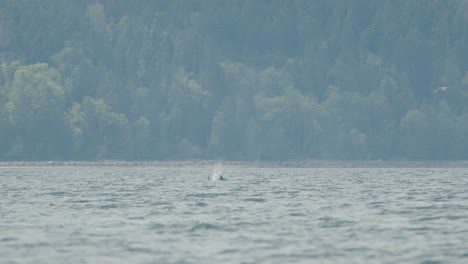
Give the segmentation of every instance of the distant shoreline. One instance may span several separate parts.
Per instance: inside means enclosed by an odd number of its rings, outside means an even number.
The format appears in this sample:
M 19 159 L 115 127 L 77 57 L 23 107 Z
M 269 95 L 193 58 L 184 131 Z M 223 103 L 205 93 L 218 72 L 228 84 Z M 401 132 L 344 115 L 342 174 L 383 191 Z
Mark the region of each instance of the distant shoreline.
M 468 161 L 407 161 L 399 160 L 383 161 L 379 160 L 373 161 L 352 161 L 330 160 L 296 160 L 274 161 L 243 161 L 221 160 L 171 160 L 149 161 L 134 161 L 112 160 L 100 160 L 96 161 L 0 161 L 0 168 L 15 167 L 181 167 L 198 166 L 205 167 L 220 164 L 224 166 L 240 166 L 266 168 L 270 167 L 285 168 L 468 168 Z

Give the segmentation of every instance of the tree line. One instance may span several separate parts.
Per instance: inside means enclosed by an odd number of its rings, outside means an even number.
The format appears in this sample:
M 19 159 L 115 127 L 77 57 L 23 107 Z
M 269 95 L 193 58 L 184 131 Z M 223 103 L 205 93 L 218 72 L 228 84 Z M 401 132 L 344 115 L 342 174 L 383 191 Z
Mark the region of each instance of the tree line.
M 216 158 L 256 160 L 307 159 L 369 159 L 460 160 L 468 157 L 468 2 L 460 0 L 401 0 L 306 1 L 262 0 L 258 1 L 176 0 L 133 1 L 119 0 L 84 1 L 36 0 L 4 0 L 0 4 L 0 159 L 42 160 L 57 159 L 169 159 Z

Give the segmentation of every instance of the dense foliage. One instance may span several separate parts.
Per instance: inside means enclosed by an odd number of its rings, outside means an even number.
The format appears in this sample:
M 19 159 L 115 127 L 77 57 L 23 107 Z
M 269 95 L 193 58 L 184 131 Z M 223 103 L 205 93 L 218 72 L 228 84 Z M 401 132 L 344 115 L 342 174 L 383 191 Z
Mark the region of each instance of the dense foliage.
M 144 1 L 110 0 L 93 1 L 55 0 L 2 0 L 0 4 L 0 159 L 176 159 L 181 158 L 276 159 L 468 159 L 468 0 L 352 0 L 348 1 L 330 0 L 158 0 Z

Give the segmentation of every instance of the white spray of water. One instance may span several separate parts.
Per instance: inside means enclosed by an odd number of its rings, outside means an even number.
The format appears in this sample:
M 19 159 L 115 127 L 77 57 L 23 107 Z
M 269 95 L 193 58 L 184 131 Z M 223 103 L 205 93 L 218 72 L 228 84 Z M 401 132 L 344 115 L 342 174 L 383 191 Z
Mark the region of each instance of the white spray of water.
M 214 165 L 212 174 L 210 180 L 219 180 L 221 175 L 222 175 L 223 171 L 223 166 L 222 162 L 218 162 Z

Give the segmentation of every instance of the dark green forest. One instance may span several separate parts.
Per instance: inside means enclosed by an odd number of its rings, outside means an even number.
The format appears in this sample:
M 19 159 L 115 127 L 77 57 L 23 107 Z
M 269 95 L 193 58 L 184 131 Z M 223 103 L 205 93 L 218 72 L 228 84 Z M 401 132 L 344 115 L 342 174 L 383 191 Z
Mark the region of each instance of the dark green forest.
M 238 160 L 327 159 L 371 160 L 464 160 L 468 159 L 468 1 L 458 0 L 149 0 L 134 1 L 121 0 L 1 0 L 0 8 L 0 160 L 75 160 L 120 159 L 131 160 L 220 158 Z

